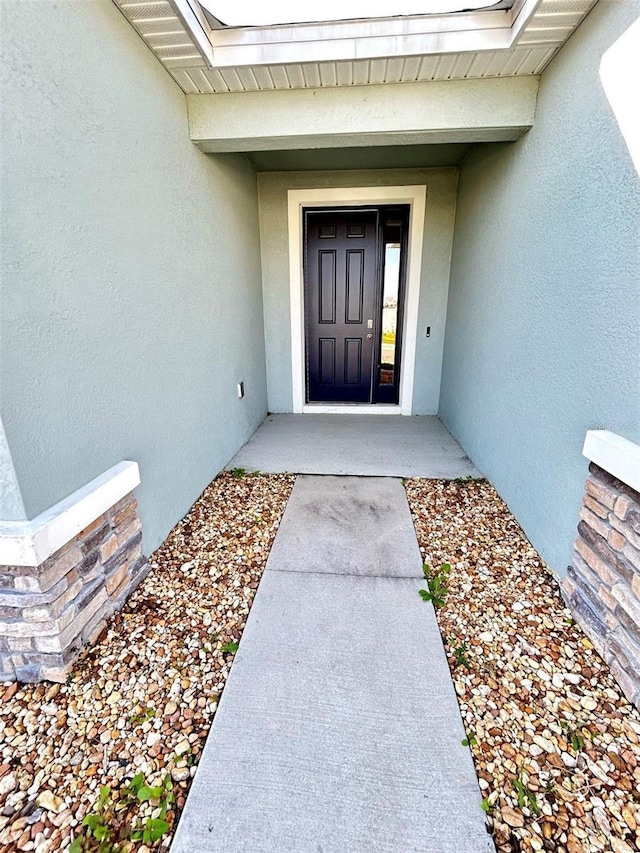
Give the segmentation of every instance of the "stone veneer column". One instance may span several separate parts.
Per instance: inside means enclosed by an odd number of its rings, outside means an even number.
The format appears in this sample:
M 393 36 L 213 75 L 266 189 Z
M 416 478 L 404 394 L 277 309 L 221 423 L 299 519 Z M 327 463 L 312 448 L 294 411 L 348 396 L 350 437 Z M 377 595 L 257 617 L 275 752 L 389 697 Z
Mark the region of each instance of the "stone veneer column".
M 584 455 L 591 459 L 572 561 L 562 587 L 568 606 L 610 668 L 628 699 L 640 708 L 640 490 L 640 448 L 628 441 L 605 431 L 587 433 Z
M 41 680 L 64 681 L 83 647 L 94 642 L 104 630 L 108 617 L 123 605 L 128 595 L 146 573 L 146 562 L 141 550 L 142 531 L 137 512 L 137 502 L 131 490 L 95 517 L 95 507 L 100 507 L 90 486 L 80 491 L 78 505 L 64 501 L 58 514 L 53 510 L 46 514 L 49 527 L 64 515 L 67 528 L 70 515 L 86 521 L 87 513 L 94 518 L 82 530 L 37 565 L 0 565 L 0 681 L 16 680 L 26 682 L 36 682 Z M 43 528 L 33 521 L 34 541 Z M 102 481 L 101 503 L 105 502 L 105 485 Z M 43 535 L 52 536 L 46 528 Z

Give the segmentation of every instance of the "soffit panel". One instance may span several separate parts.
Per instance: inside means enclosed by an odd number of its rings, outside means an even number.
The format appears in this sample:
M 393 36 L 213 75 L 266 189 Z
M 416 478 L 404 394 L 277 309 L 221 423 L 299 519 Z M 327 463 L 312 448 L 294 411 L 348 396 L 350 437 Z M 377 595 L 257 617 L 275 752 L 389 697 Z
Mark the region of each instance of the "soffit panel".
M 191 0 L 113 0 L 150 49 L 187 94 L 235 93 L 289 89 L 348 87 L 375 84 L 491 78 L 539 75 L 598 0 L 541 0 L 510 48 L 454 51 L 447 49 L 449 42 L 441 41 L 441 52 L 385 57 L 374 56 L 345 60 L 231 65 L 217 64 L 215 47 L 210 54 L 191 36 L 185 23 L 185 8 L 192 17 Z M 487 34 L 502 32 L 496 28 L 497 17 L 509 14 L 504 12 L 485 12 Z M 244 28 L 248 40 L 255 40 L 257 28 Z M 216 37 L 230 41 L 234 37 L 230 29 Z M 377 32 L 382 24 L 373 21 L 370 26 Z M 526 2 L 520 2 L 519 8 L 526 6 Z

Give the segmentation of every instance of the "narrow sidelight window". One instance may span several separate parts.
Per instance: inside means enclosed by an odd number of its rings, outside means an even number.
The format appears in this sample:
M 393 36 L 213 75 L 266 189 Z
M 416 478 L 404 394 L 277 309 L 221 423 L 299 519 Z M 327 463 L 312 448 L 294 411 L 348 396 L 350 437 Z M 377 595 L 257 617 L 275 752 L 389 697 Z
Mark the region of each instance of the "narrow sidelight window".
M 400 369 L 402 341 L 404 286 L 406 259 L 406 242 L 408 226 L 409 210 L 405 206 L 396 208 L 386 208 L 381 210 L 379 262 L 380 267 L 379 284 L 379 312 L 377 320 L 376 347 L 377 359 L 372 396 L 373 402 L 392 404 L 397 404 L 399 399 Z
M 379 371 L 379 384 L 384 385 L 395 385 L 396 353 L 400 280 L 400 262 L 401 244 L 397 242 L 385 242 L 384 249 L 383 294 L 382 311 L 381 334 L 380 348 L 381 360 Z

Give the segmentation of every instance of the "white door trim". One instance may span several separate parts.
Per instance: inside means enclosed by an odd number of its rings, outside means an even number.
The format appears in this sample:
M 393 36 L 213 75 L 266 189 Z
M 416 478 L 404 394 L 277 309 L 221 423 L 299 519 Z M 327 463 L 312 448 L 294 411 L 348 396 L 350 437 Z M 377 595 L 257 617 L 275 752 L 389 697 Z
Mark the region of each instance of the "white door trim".
M 288 190 L 288 218 L 293 409 L 293 413 L 347 413 L 412 415 L 412 410 L 423 238 L 426 203 L 426 185 L 338 188 Z M 304 207 L 364 205 L 406 204 L 410 206 L 405 303 L 399 405 L 395 407 L 370 404 L 337 406 L 333 405 L 306 405 L 305 400 L 305 362 L 303 248 L 303 224 L 302 211 Z

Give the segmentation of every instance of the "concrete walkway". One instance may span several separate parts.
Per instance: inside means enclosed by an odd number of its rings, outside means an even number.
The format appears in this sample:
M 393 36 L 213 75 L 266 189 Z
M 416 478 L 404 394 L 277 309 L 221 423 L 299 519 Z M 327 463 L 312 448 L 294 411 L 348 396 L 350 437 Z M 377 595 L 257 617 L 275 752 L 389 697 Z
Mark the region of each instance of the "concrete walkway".
M 303 476 L 298 478 L 274 544 L 173 843 L 172 853 L 466 853 L 481 853 L 495 849 L 485 829 L 479 790 L 470 753 L 461 743 L 465 734 L 432 606 L 420 600 L 421 561 L 407 501 L 399 479 Z
M 275 473 L 334 474 L 364 476 L 424 477 L 450 479 L 469 476 L 476 477 L 482 476 L 437 417 L 413 417 L 360 414 L 341 415 L 282 414 L 269 416 L 226 467 Z

